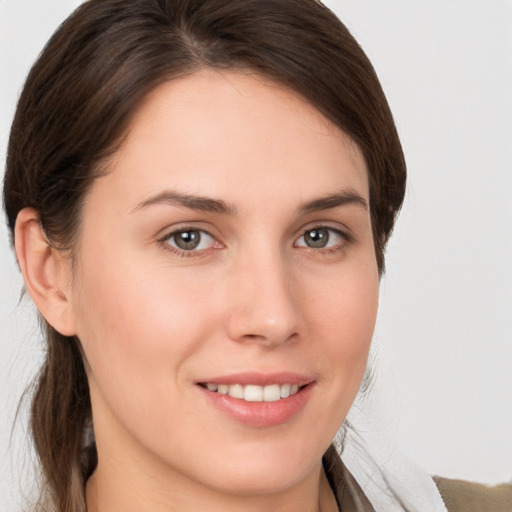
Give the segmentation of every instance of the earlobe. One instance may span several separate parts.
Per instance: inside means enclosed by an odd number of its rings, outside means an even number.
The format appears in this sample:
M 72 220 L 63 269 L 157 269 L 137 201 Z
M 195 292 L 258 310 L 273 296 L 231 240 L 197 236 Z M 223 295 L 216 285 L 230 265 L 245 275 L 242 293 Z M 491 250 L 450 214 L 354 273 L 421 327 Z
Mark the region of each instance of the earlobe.
M 38 309 L 48 323 L 63 335 L 72 336 L 76 334 L 75 324 L 71 302 L 66 289 L 70 284 L 69 271 L 69 264 L 63 257 L 60 252 L 50 246 L 39 221 L 37 211 L 32 208 L 24 208 L 17 216 L 15 228 L 15 247 L 16 255 L 24 280 L 27 290 Z

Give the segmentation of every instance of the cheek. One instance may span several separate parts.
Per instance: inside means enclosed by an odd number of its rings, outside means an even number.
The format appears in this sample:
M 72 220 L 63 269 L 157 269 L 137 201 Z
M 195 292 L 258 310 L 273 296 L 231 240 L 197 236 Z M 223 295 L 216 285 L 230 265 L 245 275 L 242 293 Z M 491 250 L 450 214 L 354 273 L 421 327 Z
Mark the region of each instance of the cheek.
M 176 375 L 181 364 L 198 341 L 206 327 L 203 323 L 189 321 L 197 315 L 199 293 L 194 284 L 180 279 L 175 274 L 173 281 L 165 280 L 165 271 L 157 266 L 142 265 L 136 256 L 118 258 L 110 252 L 108 257 L 102 258 L 84 255 L 76 300 L 76 316 L 78 320 L 78 333 L 91 374 L 108 393 L 115 392 L 142 395 L 144 384 L 151 385 L 157 389 L 168 385 L 169 375 Z
M 79 334 L 86 360 L 96 427 L 103 432 L 118 431 L 111 425 L 121 425 L 139 440 L 161 439 L 165 427 L 174 424 L 176 411 L 181 411 L 181 416 L 187 418 L 192 414 L 182 396 L 187 396 L 186 381 L 191 355 L 198 352 L 208 332 L 208 320 L 214 313 L 203 304 L 198 304 L 199 284 L 158 265 L 143 265 L 137 257 L 121 259 L 111 255 L 106 259 L 92 258 L 83 261 L 84 270 L 77 310 L 79 318 Z M 175 440 L 167 440 L 168 447 L 173 447 L 179 440 L 178 436 Z M 202 311 L 201 322 L 197 320 L 197 311 Z
M 366 368 L 367 359 L 377 316 L 379 291 L 379 277 L 375 267 L 371 265 L 361 267 L 345 274 L 328 286 L 324 292 L 315 294 L 319 298 L 313 303 L 316 313 L 315 329 L 318 334 L 318 339 L 325 340 L 322 348 L 318 346 L 317 350 L 324 354 L 323 362 L 328 369 L 327 374 L 329 380 L 338 383 L 333 386 L 343 396 L 343 400 L 351 402 L 358 390 Z

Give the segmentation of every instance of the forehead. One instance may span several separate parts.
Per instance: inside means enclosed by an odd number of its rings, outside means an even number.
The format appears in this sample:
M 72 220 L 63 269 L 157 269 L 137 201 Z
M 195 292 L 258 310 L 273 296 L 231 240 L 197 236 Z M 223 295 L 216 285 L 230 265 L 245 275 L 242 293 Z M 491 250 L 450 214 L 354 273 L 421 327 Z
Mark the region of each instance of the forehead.
M 332 193 L 333 188 L 352 188 L 367 199 L 368 189 L 366 166 L 359 147 L 347 135 L 296 93 L 259 75 L 236 72 L 205 70 L 162 84 L 149 94 L 134 113 L 122 145 L 110 163 L 105 181 L 110 182 L 132 202 L 140 202 L 144 194 L 157 193 L 159 189 L 172 187 L 186 193 L 222 196 L 250 190 L 253 200 L 262 195 L 282 200 L 282 191 L 298 188 L 299 195 Z

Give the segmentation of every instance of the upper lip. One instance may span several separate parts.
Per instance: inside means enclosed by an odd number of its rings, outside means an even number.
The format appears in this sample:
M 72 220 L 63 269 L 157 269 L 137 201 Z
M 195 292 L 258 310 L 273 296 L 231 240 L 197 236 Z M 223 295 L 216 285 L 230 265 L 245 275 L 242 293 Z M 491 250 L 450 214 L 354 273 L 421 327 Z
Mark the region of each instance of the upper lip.
M 210 383 L 231 385 L 233 384 L 266 386 L 273 384 L 289 384 L 303 386 L 311 383 L 316 380 L 313 377 L 291 372 L 264 373 L 254 372 L 245 372 L 243 373 L 229 374 L 210 377 L 197 381 L 198 384 L 203 384 Z

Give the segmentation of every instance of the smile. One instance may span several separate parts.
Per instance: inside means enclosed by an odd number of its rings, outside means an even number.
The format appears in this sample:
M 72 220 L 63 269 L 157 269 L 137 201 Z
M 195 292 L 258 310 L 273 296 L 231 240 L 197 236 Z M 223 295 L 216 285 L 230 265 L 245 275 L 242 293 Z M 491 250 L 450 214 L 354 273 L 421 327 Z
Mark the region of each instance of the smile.
M 229 418 L 253 428 L 265 428 L 279 425 L 290 421 L 304 409 L 315 389 L 316 380 L 313 376 L 303 375 L 292 372 L 281 372 L 264 374 L 256 372 L 241 373 L 207 378 L 196 382 L 196 388 L 201 391 L 206 403 L 210 404 Z
M 228 384 L 206 383 L 201 385 L 212 392 L 216 392 L 222 395 L 227 395 L 233 398 L 244 400 L 248 402 L 274 402 L 291 396 L 297 393 L 300 388 L 297 384 L 283 383 L 285 384 L 272 384 L 263 386 L 251 384 L 246 385 L 238 384 Z

